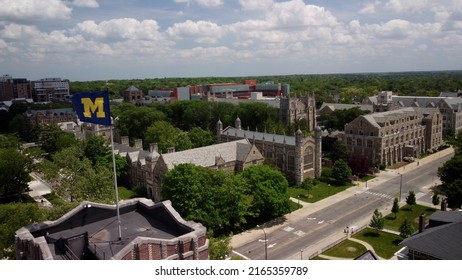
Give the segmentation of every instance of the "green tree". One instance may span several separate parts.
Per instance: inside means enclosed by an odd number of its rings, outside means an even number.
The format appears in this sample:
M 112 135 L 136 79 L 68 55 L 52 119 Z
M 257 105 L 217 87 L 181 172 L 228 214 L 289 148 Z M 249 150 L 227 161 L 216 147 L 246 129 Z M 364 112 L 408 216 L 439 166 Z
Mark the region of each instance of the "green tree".
M 409 205 L 409 206 L 412 212 L 412 206 L 416 204 L 416 199 L 415 192 L 413 191 L 409 191 L 409 193 L 407 197 L 406 198 L 406 204 Z
M 350 177 L 352 176 L 352 172 L 351 169 L 346 162 L 341 159 L 338 159 L 334 164 L 332 168 L 332 176 L 337 182 L 342 183 L 348 182 Z
M 399 228 L 400 236 L 404 238 L 406 238 L 412 235 L 415 231 L 415 230 L 411 223 L 408 219 L 405 219 L 402 224 L 401 224 Z
M 442 184 L 442 190 L 443 194 L 447 197 L 448 206 L 452 208 L 462 206 L 462 180 L 460 179 L 460 175 L 462 172 L 462 154 L 456 153 L 451 159 L 445 162 L 443 166 L 438 169 L 438 176 L 440 177 Z
M 231 253 L 232 249 L 230 245 L 230 239 L 232 239 L 228 236 L 213 237 L 213 234 L 209 234 L 209 256 L 210 260 L 224 260 Z
M 369 224 L 370 227 L 374 228 L 377 232 L 383 229 L 385 220 L 383 217 L 382 213 L 377 209 L 375 209 L 371 220 Z
M 211 131 L 203 129 L 199 127 L 195 127 L 190 130 L 187 133 L 190 140 L 192 144 L 192 148 L 196 148 L 201 147 L 212 145 L 216 143 L 216 140 L 214 136 Z
M 101 161 L 111 153 L 110 147 L 107 144 L 105 139 L 101 136 L 90 136 L 83 141 L 83 148 L 84 154 L 94 165 L 99 161 Z M 112 164 L 112 157 L 111 159 L 110 158 Z
M 181 130 L 175 127 L 169 123 L 165 121 L 156 121 L 150 126 L 148 128 L 146 132 L 146 139 L 147 143 L 157 143 L 158 145 L 159 152 L 166 153 L 168 148 L 175 147 L 177 143 L 177 139 L 182 132 Z
M 341 159 L 342 160 L 346 162 L 348 162 L 349 159 L 351 155 L 350 152 L 345 144 L 338 140 L 337 140 L 332 143 L 332 147 L 330 152 L 329 154 L 332 161 L 335 162 Z
M 166 199 L 171 200 L 173 205 L 183 217 L 189 220 L 194 220 L 202 223 L 216 234 L 222 234 L 236 229 L 246 223 L 247 210 L 249 205 L 247 197 L 244 192 L 246 182 L 239 176 L 235 176 L 221 170 L 213 170 L 191 164 L 180 164 L 166 173 L 164 182 L 162 185 L 162 196 Z
M 163 121 L 167 119 L 164 113 L 152 107 L 147 106 L 145 107 L 129 107 L 124 110 L 120 112 L 116 122 L 119 129 L 122 135 L 127 135 L 131 140 L 136 139 L 141 139 L 145 140 L 146 136 L 145 137 L 145 133 L 150 126 L 154 123 L 158 121 Z M 153 143 L 154 142 L 147 142 L 145 141 L 145 144 Z
M 52 154 L 60 150 L 60 149 L 68 147 L 75 143 L 74 138 L 71 137 L 68 132 L 62 131 L 56 123 L 52 123 L 50 124 L 45 124 L 40 126 L 39 131 L 39 135 L 38 142 L 46 153 Z
M 249 209 L 251 215 L 261 220 L 273 218 L 289 212 L 290 208 L 290 201 L 287 193 L 288 183 L 283 174 L 278 170 L 265 165 L 254 165 L 247 168 L 241 173 L 243 177 L 247 182 L 246 194 L 251 197 L 251 205 Z
M 11 148 L 0 148 L 0 196 L 12 198 L 17 201 L 21 201 L 21 195 L 28 190 L 28 184 L 30 180 L 30 174 L 33 165 L 32 158 L 26 155 L 21 151 L 19 149 L 10 147 Z
M 22 227 L 33 224 L 35 222 L 41 222 L 46 220 L 46 211 L 39 207 L 37 203 L 10 203 L 6 204 L 0 204 L 0 225 L 0 259 L 14 259 L 15 257 L 14 240 L 16 231 Z
M 42 164 L 41 169 L 46 179 L 52 182 L 56 182 L 56 186 L 54 190 L 62 199 L 80 202 L 84 200 L 89 200 L 104 203 L 113 203 L 115 200 L 113 180 L 113 174 L 107 165 L 99 164 L 93 165 L 89 159 L 85 157 L 83 151 L 77 146 L 72 146 L 58 152 L 53 156 L 53 160 Z
M 394 212 L 394 217 L 396 220 L 397 213 L 398 213 L 400 209 L 399 205 L 399 201 L 397 197 L 396 196 L 393 202 L 393 205 L 391 211 L 393 214 Z

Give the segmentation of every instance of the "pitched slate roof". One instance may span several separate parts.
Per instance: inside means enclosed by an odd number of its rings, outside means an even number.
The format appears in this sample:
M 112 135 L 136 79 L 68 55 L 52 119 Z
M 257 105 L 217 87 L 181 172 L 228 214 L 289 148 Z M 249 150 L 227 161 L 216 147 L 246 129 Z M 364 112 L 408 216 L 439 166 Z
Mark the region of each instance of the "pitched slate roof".
M 258 132 L 247 130 L 237 129 L 233 127 L 227 127 L 227 128 L 223 130 L 222 135 L 227 135 L 236 137 L 241 138 L 246 138 L 258 140 L 262 140 L 271 141 L 280 144 L 295 145 L 295 137 L 293 136 L 289 136 L 267 133 L 262 132 Z
M 323 103 L 318 111 L 322 111 L 325 107 L 329 107 L 332 111 L 337 110 L 350 109 L 354 108 L 358 108 L 362 110 L 367 110 L 371 112 L 373 111 L 373 106 L 368 104 L 352 104 L 332 103 Z
M 236 161 L 239 157 L 243 157 L 243 153 L 250 151 L 252 144 L 246 139 L 242 139 L 240 140 L 213 145 L 192 149 L 178 152 L 163 154 L 161 156 L 168 169 L 173 169 L 177 164 L 190 163 L 205 167 L 209 167 L 215 165 L 217 158 L 221 157 L 226 162 Z
M 416 234 L 406 239 L 399 244 L 408 248 L 442 260 L 462 260 L 462 221 L 458 221 L 424 230 L 422 233 Z
M 435 108 L 424 108 L 406 107 L 400 109 L 382 112 L 368 114 L 361 116 L 365 119 L 371 124 L 379 129 L 381 127 L 380 123 L 381 124 L 392 121 L 398 120 L 405 117 L 412 116 L 424 116 L 427 114 L 430 116 L 432 116 L 439 111 Z

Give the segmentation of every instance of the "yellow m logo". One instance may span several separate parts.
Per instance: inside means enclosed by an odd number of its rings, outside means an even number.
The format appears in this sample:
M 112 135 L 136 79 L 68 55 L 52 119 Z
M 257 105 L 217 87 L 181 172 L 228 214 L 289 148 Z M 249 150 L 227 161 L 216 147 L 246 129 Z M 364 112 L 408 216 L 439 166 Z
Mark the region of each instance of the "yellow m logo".
M 96 112 L 96 118 L 104 118 L 106 117 L 106 113 L 104 111 L 104 99 L 103 97 L 99 97 L 95 99 L 94 103 L 90 98 L 82 98 L 81 100 L 81 104 L 82 102 L 84 108 L 83 115 L 87 118 L 91 118 L 94 113 Z

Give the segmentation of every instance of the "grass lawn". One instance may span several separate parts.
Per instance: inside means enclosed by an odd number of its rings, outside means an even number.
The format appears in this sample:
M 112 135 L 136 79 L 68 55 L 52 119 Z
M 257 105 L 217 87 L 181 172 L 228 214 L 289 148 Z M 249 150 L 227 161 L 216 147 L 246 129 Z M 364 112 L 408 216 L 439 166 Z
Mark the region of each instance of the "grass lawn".
M 389 259 L 395 255 L 393 254 L 402 248 L 398 245 L 403 239 L 398 235 L 397 235 L 382 231 L 378 232 L 374 229 L 366 228 L 353 236 L 354 238 L 362 240 L 370 244 L 374 249 L 377 255 L 385 259 Z
M 126 200 L 137 197 L 135 192 L 124 187 L 118 187 L 118 190 L 119 200 Z
M 436 211 L 436 209 L 430 207 L 419 205 L 413 205 L 412 212 L 408 205 L 404 205 L 406 206 L 401 207 L 395 218 L 395 214 L 391 213 L 385 217 L 385 221 L 384 228 L 396 231 L 399 231 L 399 228 L 405 219 L 408 219 L 412 224 L 415 230 L 418 230 L 419 222 L 419 216 L 423 213 L 427 217 Z
M 361 244 L 347 239 L 343 241 L 339 244 L 322 253 L 324 255 L 326 255 L 334 257 L 345 258 L 349 258 L 353 259 L 357 257 L 367 251 L 367 248 L 363 245 Z
M 288 193 L 290 197 L 297 198 L 300 194 L 300 200 L 311 203 L 318 201 L 335 194 L 340 192 L 354 185 L 350 183 L 349 184 L 334 186 L 336 185 L 329 185 L 324 182 L 319 182 L 309 190 L 293 187 L 288 187 Z

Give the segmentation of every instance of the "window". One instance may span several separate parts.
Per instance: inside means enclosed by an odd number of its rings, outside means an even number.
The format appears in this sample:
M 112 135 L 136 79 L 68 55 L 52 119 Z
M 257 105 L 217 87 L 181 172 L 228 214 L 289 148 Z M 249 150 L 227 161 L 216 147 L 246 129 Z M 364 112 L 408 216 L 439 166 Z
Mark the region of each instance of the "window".
M 358 138 L 357 140 L 356 138 L 356 145 L 358 146 L 362 146 L 362 139 Z
M 368 148 L 372 148 L 373 146 L 373 141 L 371 140 L 367 140 L 367 146 Z
M 351 137 L 348 137 L 347 140 L 347 145 L 352 145 L 352 141 Z

